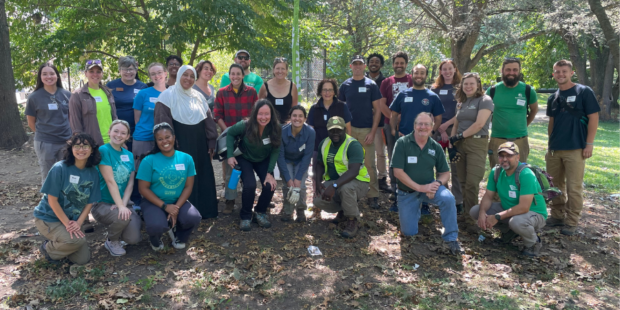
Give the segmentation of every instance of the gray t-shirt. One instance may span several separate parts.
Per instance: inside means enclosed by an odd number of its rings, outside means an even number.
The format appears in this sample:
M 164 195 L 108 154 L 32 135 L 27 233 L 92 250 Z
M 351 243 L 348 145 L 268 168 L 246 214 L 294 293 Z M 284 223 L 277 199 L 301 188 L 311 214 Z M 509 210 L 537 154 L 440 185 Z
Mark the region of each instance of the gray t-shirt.
M 58 88 L 54 95 L 47 92 L 44 88 L 40 88 L 29 95 L 27 102 L 25 113 L 28 116 L 32 116 L 36 118 L 35 127 L 36 130 L 34 140 L 37 141 L 51 143 L 64 143 L 70 138 L 72 133 L 68 118 L 69 112 L 69 108 L 68 103 L 72 93 L 62 88 Z
M 204 96 L 211 111 L 213 111 L 214 107 L 215 92 L 214 87 L 210 84 L 208 85 L 211 91 L 211 96 L 209 96 L 204 92 L 195 84 L 194 83 L 193 88 L 199 92 Z
M 494 109 L 493 101 L 489 95 L 484 95 L 476 98 L 469 98 L 457 108 L 457 113 L 458 129 L 457 133 L 463 133 L 467 129 L 474 123 L 476 122 L 479 110 L 484 109 L 490 110 L 492 113 Z M 490 115 L 482 129 L 474 135 L 488 135 L 489 124 L 491 120 L 491 116 Z

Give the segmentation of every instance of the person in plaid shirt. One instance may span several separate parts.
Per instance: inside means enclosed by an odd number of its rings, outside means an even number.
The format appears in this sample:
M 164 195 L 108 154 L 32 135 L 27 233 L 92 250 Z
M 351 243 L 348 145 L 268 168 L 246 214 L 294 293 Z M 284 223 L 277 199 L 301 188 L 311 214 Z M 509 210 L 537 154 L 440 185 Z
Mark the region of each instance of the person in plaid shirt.
M 227 86 L 219 89 L 215 99 L 214 116 L 215 120 L 222 131 L 242 120 L 250 115 L 253 105 L 258 99 L 257 91 L 252 87 L 245 85 L 243 80 L 244 76 L 244 71 L 242 66 L 238 64 L 232 64 L 229 69 L 229 76 L 231 83 Z M 225 214 L 231 214 L 234 209 L 234 203 L 237 196 L 237 191 L 229 189 L 226 185 L 232 172 L 231 168 L 223 162 L 223 167 L 225 178 L 224 183 L 226 202 L 226 206 L 223 212 Z

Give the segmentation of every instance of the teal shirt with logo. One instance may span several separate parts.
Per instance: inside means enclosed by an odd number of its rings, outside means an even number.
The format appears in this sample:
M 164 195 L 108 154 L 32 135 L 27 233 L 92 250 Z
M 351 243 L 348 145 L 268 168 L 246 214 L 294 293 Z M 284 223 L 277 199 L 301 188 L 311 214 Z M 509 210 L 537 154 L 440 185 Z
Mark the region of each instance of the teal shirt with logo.
M 131 174 L 135 169 L 133 154 L 122 147 L 120 152 L 116 150 L 108 143 L 99 148 L 99 150 L 102 159 L 99 165 L 111 166 L 113 172 L 114 180 L 118 186 L 120 198 L 122 198 L 131 177 Z M 106 182 L 100 172 L 99 173 L 100 178 L 99 182 L 101 193 L 101 201 L 110 204 L 115 204 Z
M 168 157 L 160 153 L 149 155 L 142 160 L 138 170 L 137 179 L 149 182 L 151 183 L 150 188 L 156 196 L 168 204 L 172 204 L 176 203 L 184 188 L 187 178 L 196 175 L 194 161 L 190 155 L 177 150 L 173 156 Z

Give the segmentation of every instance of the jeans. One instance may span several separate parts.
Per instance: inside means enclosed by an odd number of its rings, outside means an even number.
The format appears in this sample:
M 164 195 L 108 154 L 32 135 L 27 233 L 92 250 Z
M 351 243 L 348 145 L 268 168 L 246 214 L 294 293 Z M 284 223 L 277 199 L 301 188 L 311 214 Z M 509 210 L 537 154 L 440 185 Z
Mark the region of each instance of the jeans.
M 241 156 L 236 157 L 238 163 L 241 167 L 241 178 L 243 183 L 242 202 L 242 207 L 240 211 L 240 218 L 243 220 L 252 220 L 252 212 L 257 184 L 254 173 L 255 171 L 260 180 L 261 184 L 264 184 L 266 176 L 268 172 L 270 158 L 268 157 L 260 162 L 251 162 Z M 255 211 L 259 213 L 265 213 L 275 192 L 275 189 L 268 188 L 264 185 L 255 208 Z
M 398 190 L 397 198 L 399 209 L 399 215 L 401 231 L 405 236 L 412 236 L 418 234 L 418 224 L 421 213 L 421 204 L 425 202 L 440 206 L 439 207 L 442 223 L 444 227 L 444 232 L 441 237 L 446 241 L 456 241 L 458 236 L 458 230 L 456 210 L 455 199 L 452 193 L 443 185 L 438 188 L 433 199 L 429 199 L 425 193 L 416 192 L 408 193 Z

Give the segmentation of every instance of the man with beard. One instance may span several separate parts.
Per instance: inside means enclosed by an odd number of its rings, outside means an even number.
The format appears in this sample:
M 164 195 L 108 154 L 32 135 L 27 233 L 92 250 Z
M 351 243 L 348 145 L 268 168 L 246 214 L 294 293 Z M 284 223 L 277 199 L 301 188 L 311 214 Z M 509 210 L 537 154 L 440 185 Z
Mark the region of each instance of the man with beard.
M 386 167 L 385 142 L 382 129 L 384 126 L 384 118 L 381 117 L 378 129 L 376 132 L 374 141 L 376 153 L 376 158 L 378 174 L 378 185 L 380 190 L 384 192 L 392 192 L 386 181 L 388 174 Z M 366 72 L 366 77 L 374 81 L 380 89 L 385 78 L 380 70 L 382 69 L 385 60 L 382 54 L 374 53 L 369 55 L 367 59 L 369 72 Z M 382 114 L 389 115 L 389 108 L 383 104 L 380 104 Z
M 261 88 L 264 82 L 262 78 L 258 75 L 254 73 L 249 70 L 251 62 L 250 55 L 248 51 L 244 50 L 240 50 L 235 53 L 234 62 L 242 66 L 244 70 L 244 76 L 243 80 L 245 85 L 252 87 L 258 92 Z M 230 85 L 230 81 L 229 74 L 225 73 L 221 79 L 220 88 Z
M 503 81 L 489 88 L 486 93 L 493 98 L 494 107 L 491 131 L 491 138 L 489 144 L 489 158 L 491 169 L 497 165 L 497 155 L 496 151 L 499 145 L 507 141 L 514 141 L 519 147 L 521 151 L 520 156 L 522 162 L 527 162 L 527 158 L 529 154 L 528 132 L 527 127 L 533 121 L 538 110 L 537 97 L 536 92 L 534 88 L 520 81 L 521 75 L 520 71 L 521 67 L 521 61 L 517 58 L 506 58 L 503 62 L 501 71 Z
M 547 171 L 553 178 L 554 184 L 564 193 L 560 196 L 555 198 L 551 207 L 551 216 L 547 221 L 547 226 L 563 226 L 561 233 L 565 235 L 575 235 L 583 206 L 583 180 L 586 160 L 592 156 L 594 140 L 597 131 L 599 106 L 595 95 L 590 87 L 574 83 L 570 80 L 574 74 L 571 61 L 561 60 L 553 65 L 553 76 L 558 84 L 558 91 L 548 98 L 546 114 L 549 118 L 548 132 L 549 138 L 546 160 Z
M 407 74 L 406 71 L 408 63 L 408 54 L 400 50 L 392 56 L 392 61 L 393 69 L 395 74 L 387 78 L 381 83 L 380 90 L 383 97 L 381 106 L 383 115 L 385 116 L 384 123 L 383 132 L 386 138 L 388 153 L 388 157 L 391 162 L 393 150 L 397 138 L 392 133 L 390 124 L 391 111 L 389 110 L 389 106 L 398 93 L 406 90 L 411 83 L 411 75 Z M 389 198 L 395 202 L 390 209 L 392 211 L 397 211 L 395 194 L 396 190 L 396 180 L 393 174 L 393 170 L 391 167 L 389 171 L 390 176 L 392 196 Z
M 521 254 L 529 256 L 539 256 L 542 243 L 536 232 L 544 228 L 547 215 L 547 209 L 540 185 L 531 169 L 525 167 L 517 173 L 517 168 L 520 164 L 520 154 L 518 145 L 513 142 L 505 142 L 499 146 L 497 151 L 500 165 L 493 168 L 489 175 L 487 189 L 479 205 L 475 205 L 470 211 L 470 216 L 477 221 L 479 227 L 484 230 L 489 229 L 496 225 L 502 234 L 501 239 L 502 243 L 509 244 L 516 236 L 521 236 L 525 247 Z M 496 182 L 494 176 L 497 169 L 502 169 Z M 499 196 L 501 202 L 493 202 L 496 192 Z M 518 174 L 519 180 L 515 180 Z
M 379 209 L 378 199 L 379 191 L 375 159 L 375 150 L 374 141 L 381 117 L 380 103 L 382 98 L 380 93 L 379 88 L 375 82 L 364 75 L 366 67 L 364 56 L 359 55 L 355 55 L 350 62 L 350 67 L 354 77 L 345 80 L 339 88 L 338 99 L 345 102 L 350 111 L 352 116 L 351 127 L 351 136 L 361 143 L 365 151 L 364 160 L 364 164 L 370 176 L 370 189 L 367 195 L 367 200 L 368 206 L 374 209 Z

